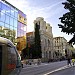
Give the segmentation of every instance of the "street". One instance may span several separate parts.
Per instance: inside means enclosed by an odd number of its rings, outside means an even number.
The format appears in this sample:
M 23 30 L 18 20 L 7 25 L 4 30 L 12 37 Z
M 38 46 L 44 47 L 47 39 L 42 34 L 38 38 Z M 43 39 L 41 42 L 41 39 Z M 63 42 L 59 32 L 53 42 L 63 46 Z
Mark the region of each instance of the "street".
M 53 62 L 53 63 L 43 63 L 41 65 L 24 65 L 24 67 L 21 72 L 20 75 L 49 75 L 50 74 L 50 75 L 62 75 L 63 74 L 63 75 L 74 75 L 75 71 L 74 71 L 75 67 L 69 67 L 67 66 L 67 61 L 61 61 L 61 62 L 59 61 L 59 62 Z M 58 70 L 61 69 L 61 70 Z M 63 69 L 63 70 L 62 69 Z M 70 71 L 71 71 L 71 72 Z M 69 72 L 70 72 L 70 73 Z M 69 73 L 69 74 L 68 74 Z
M 72 68 L 69 68 L 62 70 L 52 73 L 53 74 L 47 74 L 50 75 L 75 75 L 75 67 L 70 67 Z

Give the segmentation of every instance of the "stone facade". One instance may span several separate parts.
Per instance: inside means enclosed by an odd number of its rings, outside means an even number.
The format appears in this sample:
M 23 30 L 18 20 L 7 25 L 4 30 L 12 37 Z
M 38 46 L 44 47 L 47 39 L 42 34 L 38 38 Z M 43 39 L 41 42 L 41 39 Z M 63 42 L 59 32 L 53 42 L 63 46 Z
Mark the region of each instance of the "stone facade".
M 53 42 L 54 40 L 54 44 L 55 56 L 57 58 L 61 58 L 62 56 L 65 57 L 65 50 L 67 50 L 67 40 L 63 37 L 54 37 Z
M 48 61 L 49 59 L 53 59 L 53 49 L 54 51 L 53 46 L 53 40 L 52 27 L 51 28 L 50 24 L 46 23 L 47 22 L 43 20 L 45 19 L 41 17 L 38 17 L 38 19 L 37 17 L 35 21 L 34 19 L 34 29 L 35 27 L 36 22 L 39 26 L 40 35 L 41 41 L 41 45 L 42 57 L 43 61 Z

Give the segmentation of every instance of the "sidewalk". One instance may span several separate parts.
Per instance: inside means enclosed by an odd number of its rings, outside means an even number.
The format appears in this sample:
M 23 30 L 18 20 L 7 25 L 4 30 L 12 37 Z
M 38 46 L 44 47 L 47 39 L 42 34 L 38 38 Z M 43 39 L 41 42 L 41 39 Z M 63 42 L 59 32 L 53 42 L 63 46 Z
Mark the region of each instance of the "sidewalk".
M 47 65 L 50 63 L 40 63 L 42 64 L 37 65 L 39 64 L 30 64 L 32 65 L 26 64 L 28 65 L 24 64 L 23 63 L 23 67 L 30 67 L 34 66 L 32 67 L 36 66 Z
M 28 65 L 24 64 L 23 63 L 23 68 L 29 68 L 42 66 L 49 65 L 56 63 L 66 62 L 67 61 L 59 61 L 57 62 L 51 62 L 49 63 L 45 62 L 47 63 L 42 63 L 38 65 L 39 64 L 32 64 L 30 65 L 26 64 Z M 66 63 L 66 67 L 64 66 L 66 68 L 72 67 L 73 66 L 68 66 L 67 63 Z
M 46 63 L 48 62 L 42 63 L 38 64 L 40 65 L 36 64 L 30 64 L 32 65 L 26 64 L 28 65 L 24 64 L 23 63 L 23 68 L 32 67 L 42 66 L 49 65 L 55 63 L 60 63 L 65 61 L 60 61 L 62 62 L 58 61 L 58 62 L 54 62 Z

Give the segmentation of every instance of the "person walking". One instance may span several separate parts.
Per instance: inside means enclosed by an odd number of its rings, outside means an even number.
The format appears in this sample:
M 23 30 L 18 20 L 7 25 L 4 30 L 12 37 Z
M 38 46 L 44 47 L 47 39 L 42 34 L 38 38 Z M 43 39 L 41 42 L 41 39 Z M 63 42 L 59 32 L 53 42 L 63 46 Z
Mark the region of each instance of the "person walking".
M 71 58 L 69 56 L 67 59 L 67 65 L 71 65 Z

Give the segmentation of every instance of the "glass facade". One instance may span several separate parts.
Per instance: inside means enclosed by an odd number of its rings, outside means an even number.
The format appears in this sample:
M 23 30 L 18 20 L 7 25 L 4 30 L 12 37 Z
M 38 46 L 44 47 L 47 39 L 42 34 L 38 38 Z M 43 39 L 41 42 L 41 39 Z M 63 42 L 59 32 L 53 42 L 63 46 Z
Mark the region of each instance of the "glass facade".
M 18 45 L 21 41 L 23 39 L 25 39 L 23 42 L 27 42 L 25 40 L 27 39 L 25 38 L 26 36 L 26 26 L 27 28 L 26 21 L 26 15 L 21 11 L 16 8 L 9 3 L 7 2 L 0 1 L 0 36 L 3 37 L 10 39 L 15 45 L 17 43 Z M 21 40 L 20 39 L 18 38 L 21 38 Z M 24 48 L 23 46 L 22 49 Z M 24 44 L 25 47 L 25 43 Z

